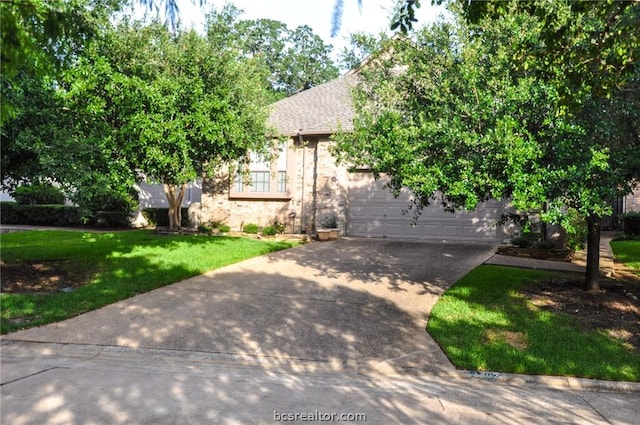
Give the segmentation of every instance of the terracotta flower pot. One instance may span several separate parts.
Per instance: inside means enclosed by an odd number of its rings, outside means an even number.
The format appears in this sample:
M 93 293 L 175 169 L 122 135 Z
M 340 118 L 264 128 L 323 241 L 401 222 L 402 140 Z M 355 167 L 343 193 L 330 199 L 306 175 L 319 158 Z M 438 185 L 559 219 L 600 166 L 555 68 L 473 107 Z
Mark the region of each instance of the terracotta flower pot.
M 330 239 L 330 230 L 326 229 L 321 229 L 317 230 L 317 236 L 319 241 L 326 241 Z

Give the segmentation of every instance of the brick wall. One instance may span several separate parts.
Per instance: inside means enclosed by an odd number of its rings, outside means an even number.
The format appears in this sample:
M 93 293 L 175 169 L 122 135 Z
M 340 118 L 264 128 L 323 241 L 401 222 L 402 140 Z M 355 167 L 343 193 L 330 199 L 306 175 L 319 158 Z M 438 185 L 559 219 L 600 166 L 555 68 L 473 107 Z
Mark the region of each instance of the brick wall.
M 317 227 L 321 227 L 321 222 L 326 218 L 330 216 L 335 216 L 339 224 L 340 233 L 344 235 L 344 228 L 346 220 L 347 211 L 348 179 L 348 173 L 345 167 L 336 165 L 335 159 L 330 152 L 330 148 L 333 143 L 327 138 L 323 138 L 319 140 L 317 151 L 317 172 L 316 201 L 315 210 L 316 218 L 315 222 Z
M 640 211 L 640 184 L 633 192 L 625 197 L 625 212 Z
M 229 225 L 234 230 L 240 230 L 244 224 L 255 223 L 261 226 L 271 225 L 275 219 L 286 224 L 288 232 L 314 234 L 321 221 L 329 215 L 335 215 L 339 222 L 343 234 L 347 208 L 347 187 L 348 175 L 345 167 L 338 167 L 329 150 L 331 143 L 327 137 L 292 138 L 288 142 L 289 150 L 288 154 L 293 160 L 288 174 L 289 200 L 252 199 L 235 199 L 229 197 L 230 181 L 228 173 L 220 173 L 214 177 L 203 181 L 203 186 L 201 218 L 203 222 L 214 221 L 221 221 Z

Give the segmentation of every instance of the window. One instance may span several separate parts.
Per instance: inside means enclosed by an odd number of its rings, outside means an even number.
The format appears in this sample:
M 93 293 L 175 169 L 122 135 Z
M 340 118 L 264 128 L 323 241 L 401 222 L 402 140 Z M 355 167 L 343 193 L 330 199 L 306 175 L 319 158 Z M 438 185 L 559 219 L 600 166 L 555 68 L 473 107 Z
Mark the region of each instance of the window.
M 270 162 L 255 154 L 250 154 L 250 163 L 248 166 L 248 175 L 243 176 L 239 172 L 234 178 L 231 189 L 230 197 L 234 198 L 277 198 L 288 199 L 288 178 L 289 180 L 287 149 L 287 144 L 283 142 L 274 160 Z
M 250 192 L 270 192 L 270 179 L 271 181 L 270 171 L 251 171 L 251 175 Z

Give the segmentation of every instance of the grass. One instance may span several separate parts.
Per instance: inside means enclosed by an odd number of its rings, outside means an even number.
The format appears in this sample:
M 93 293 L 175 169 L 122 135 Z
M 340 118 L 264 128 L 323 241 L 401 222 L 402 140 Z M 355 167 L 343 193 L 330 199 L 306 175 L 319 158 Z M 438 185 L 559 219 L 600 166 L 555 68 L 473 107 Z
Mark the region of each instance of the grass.
M 0 296 L 1 306 L 0 329 L 3 334 L 20 329 L 63 320 L 123 299 L 161 287 L 184 279 L 252 257 L 291 247 L 294 243 L 256 240 L 245 238 L 201 236 L 195 235 L 159 236 L 148 230 L 104 233 L 58 231 L 38 231 L 3 234 L 0 243 L 3 263 L 18 263 L 28 261 L 48 261 L 63 265 L 70 273 L 87 277 L 87 284 L 70 293 L 36 294 L 24 294 L 4 293 Z
M 616 260 L 623 262 L 626 266 L 634 271 L 638 274 L 640 274 L 640 238 L 635 240 L 624 240 L 612 241 L 610 244 L 614 253 Z
M 529 374 L 557 375 L 623 381 L 640 381 L 640 355 L 603 332 L 584 330 L 574 318 L 563 314 L 556 314 L 539 309 L 518 293 L 519 289 L 528 283 L 559 276 L 550 272 L 495 266 L 482 265 L 474 270 L 458 282 L 441 297 L 432 310 L 427 329 L 439 344 L 456 367 L 464 369 Z

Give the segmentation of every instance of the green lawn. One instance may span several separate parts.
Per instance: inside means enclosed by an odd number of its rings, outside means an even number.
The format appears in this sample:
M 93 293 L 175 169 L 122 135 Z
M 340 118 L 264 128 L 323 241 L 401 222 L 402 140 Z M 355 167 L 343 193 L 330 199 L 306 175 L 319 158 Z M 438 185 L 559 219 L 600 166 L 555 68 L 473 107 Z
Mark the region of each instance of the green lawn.
M 176 282 L 248 258 L 291 247 L 293 243 L 230 237 L 192 235 L 170 236 L 158 236 L 147 230 L 106 233 L 56 231 L 37 231 L 3 234 L 0 241 L 2 261 L 8 264 L 29 261 L 52 262 L 77 276 L 84 276 L 88 283 L 72 292 L 47 294 L 20 294 L 2 293 L 1 298 L 1 318 L 0 325 L 2 334 L 16 330 L 62 320 L 144 292 Z
M 632 269 L 637 273 L 640 274 L 640 240 L 619 240 L 617 241 L 612 241 L 610 244 L 614 253 L 616 260 L 623 262 L 628 267 Z
M 559 375 L 625 381 L 640 381 L 640 355 L 603 332 L 584 330 L 574 318 L 567 315 L 550 313 L 535 306 L 519 293 L 520 288 L 528 284 L 559 275 L 550 272 L 495 266 L 482 265 L 459 281 L 442 296 L 432 310 L 427 329 L 439 344 L 456 367 L 464 369 L 529 374 Z

